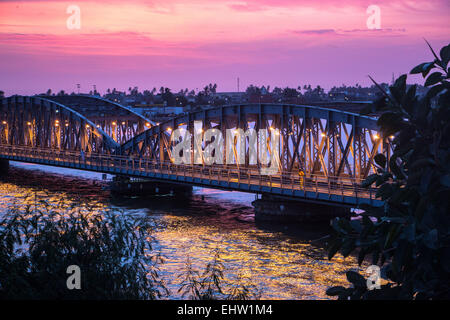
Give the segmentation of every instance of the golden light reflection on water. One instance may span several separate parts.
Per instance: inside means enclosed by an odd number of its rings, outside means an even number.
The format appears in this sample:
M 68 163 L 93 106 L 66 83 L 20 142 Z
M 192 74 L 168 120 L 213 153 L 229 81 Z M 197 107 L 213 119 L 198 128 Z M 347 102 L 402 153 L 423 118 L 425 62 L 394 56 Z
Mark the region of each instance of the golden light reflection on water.
M 326 257 L 326 250 L 320 245 L 313 244 L 309 241 L 320 236 L 297 237 L 275 229 L 259 227 L 252 222 L 237 221 L 236 216 L 248 214 L 248 210 L 242 209 L 242 205 L 226 204 L 222 206 L 206 201 L 195 199 L 186 205 L 173 206 L 173 202 L 169 200 L 169 205 L 162 208 L 158 205 L 160 201 L 139 203 L 131 199 L 132 206 L 128 204 L 122 205 L 122 210 L 128 214 L 145 214 L 155 220 L 158 226 L 153 235 L 157 242 L 155 249 L 160 250 L 166 261 L 160 266 L 161 274 L 172 293 L 171 298 L 181 298 L 177 291 L 181 280 L 179 276 L 185 268 L 188 256 L 194 268 L 203 271 L 208 262 L 212 260 L 213 252 L 217 247 L 226 269 L 225 280 L 231 282 L 239 275 L 260 289 L 262 299 L 329 299 L 324 292 L 328 287 L 338 285 L 348 286 L 344 272 L 351 268 L 358 269 L 353 257 L 344 259 L 338 255 L 330 262 Z M 78 207 L 81 202 L 88 202 L 82 209 L 92 212 L 118 206 L 112 204 L 107 191 L 102 191 L 100 186 L 81 180 L 72 180 L 57 176 L 46 175 L 44 184 L 35 185 L 17 182 L 25 179 L 24 172 L 17 171 L 15 178 L 0 183 L 0 215 L 13 206 L 24 208 L 28 207 L 42 209 L 46 206 L 56 208 L 60 205 Z M 37 173 L 27 173 L 31 179 L 45 179 Z
M 327 299 L 325 291 L 328 287 L 336 285 L 348 285 L 344 274 L 348 269 L 357 267 L 352 258 L 344 259 L 337 257 L 331 261 L 326 260 L 326 251 L 309 243 L 293 241 L 278 233 L 269 233 L 257 229 L 241 230 L 222 230 L 217 226 L 210 226 L 198 223 L 198 218 L 194 217 L 164 216 L 163 219 L 168 227 L 161 231 L 157 232 L 156 237 L 159 241 L 163 255 L 167 257 L 166 264 L 161 268 L 165 274 L 176 274 L 183 270 L 188 256 L 196 269 L 203 270 L 205 266 L 212 258 L 212 253 L 215 248 L 219 248 L 220 256 L 227 268 L 226 277 L 230 281 L 240 273 L 247 278 L 262 291 L 261 299 Z M 172 288 L 177 288 L 180 282 L 173 278 L 169 283 Z

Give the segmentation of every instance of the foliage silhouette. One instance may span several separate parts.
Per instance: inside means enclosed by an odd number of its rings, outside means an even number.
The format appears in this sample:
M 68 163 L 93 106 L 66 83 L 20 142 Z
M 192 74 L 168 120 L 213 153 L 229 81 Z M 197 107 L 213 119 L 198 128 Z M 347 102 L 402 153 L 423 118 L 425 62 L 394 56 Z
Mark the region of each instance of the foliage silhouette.
M 187 298 L 191 300 L 240 300 L 259 299 L 261 294 L 253 284 L 247 283 L 240 273 L 236 280 L 232 282 L 225 280 L 224 273 L 226 269 L 220 256 L 219 248 L 216 248 L 213 253 L 213 259 L 207 265 L 202 273 L 194 269 L 189 258 L 187 260 L 185 270 L 180 276 L 182 282 L 178 292 L 181 293 L 183 298 Z
M 450 94 L 450 78 L 448 66 L 450 58 L 450 45 L 442 47 L 439 57 L 427 42 L 434 57 L 434 61 L 422 63 L 411 70 L 411 74 L 421 73 L 429 90 L 425 96 L 416 95 L 416 86 L 406 86 L 407 74 L 399 77 L 386 93 L 383 89 L 383 96 L 365 111 L 367 113 L 379 111 L 383 112 L 377 121 L 384 139 L 391 139 L 394 147 L 394 152 L 388 159 L 380 154 L 375 157 L 377 173 L 370 176 L 362 183 L 365 187 L 375 184 L 379 189 L 376 196 L 385 201 L 385 206 L 380 208 L 367 208 L 360 221 L 338 218 L 331 222 L 334 230 L 333 240 L 329 244 L 329 256 L 330 260 L 339 250 L 346 257 L 357 249 L 359 265 L 369 256 L 372 263 L 381 266 L 381 274 L 388 281 L 378 290 L 368 290 L 364 277 L 354 272 L 347 272 L 347 278 L 353 284 L 350 288 L 334 287 L 327 290 L 327 294 L 343 299 L 450 299 Z
M 43 210 L 32 210 L 30 205 L 23 210 L 12 208 L 0 223 L 0 299 L 154 299 L 162 297 L 168 293 L 158 274 L 158 264 L 162 261 L 158 255 L 152 255 L 152 240 L 149 236 L 153 227 L 144 219 L 128 216 L 113 210 L 91 213 L 69 207 L 64 208 L 64 215 L 50 206 L 44 206 Z M 69 276 L 66 272 L 69 265 L 78 265 L 81 271 L 81 290 L 68 290 L 66 281 Z

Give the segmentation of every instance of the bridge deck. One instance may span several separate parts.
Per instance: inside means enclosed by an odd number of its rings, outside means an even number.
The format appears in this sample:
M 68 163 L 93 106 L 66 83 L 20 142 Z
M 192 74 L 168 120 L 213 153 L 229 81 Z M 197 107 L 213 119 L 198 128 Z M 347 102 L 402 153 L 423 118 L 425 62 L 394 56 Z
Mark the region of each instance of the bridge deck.
M 90 154 L 82 154 L 78 152 L 56 151 L 52 149 L 43 149 L 24 147 L 0 146 L 0 158 L 16 161 L 26 162 L 114 174 L 118 174 L 167 182 L 255 193 L 264 193 L 302 200 L 349 206 L 357 206 L 361 204 L 368 204 L 374 206 L 380 206 L 384 203 L 375 197 L 376 190 L 371 188 L 367 189 L 360 186 L 361 181 L 344 177 L 327 177 L 319 175 L 309 175 L 302 177 L 290 174 L 279 174 L 271 176 L 260 175 L 258 169 L 240 168 L 233 166 L 210 166 L 206 167 L 199 165 L 177 165 L 170 163 L 155 163 L 150 161 L 121 156 Z

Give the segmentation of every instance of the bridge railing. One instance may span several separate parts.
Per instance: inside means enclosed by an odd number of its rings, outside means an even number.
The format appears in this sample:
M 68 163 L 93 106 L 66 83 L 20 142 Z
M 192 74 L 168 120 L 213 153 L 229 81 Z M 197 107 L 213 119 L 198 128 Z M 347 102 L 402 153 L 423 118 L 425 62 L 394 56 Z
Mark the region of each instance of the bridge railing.
M 314 174 L 299 175 L 295 172 L 283 172 L 273 175 L 261 175 L 258 168 L 246 168 L 234 166 L 226 166 L 180 165 L 169 162 L 155 162 L 140 158 L 69 151 L 58 150 L 46 148 L 18 147 L 14 146 L 0 145 L 0 155 L 21 157 L 28 161 L 41 160 L 46 161 L 51 164 L 69 167 L 75 164 L 85 168 L 94 167 L 101 172 L 109 172 L 119 170 L 121 174 L 141 172 L 152 172 L 178 176 L 182 182 L 186 177 L 204 179 L 218 183 L 223 182 L 229 186 L 236 185 L 240 188 L 253 186 L 268 187 L 270 191 L 274 188 L 282 188 L 285 194 L 290 190 L 293 194 L 295 190 L 324 194 L 345 196 L 375 200 L 376 188 L 365 188 L 361 187 L 362 180 L 343 176 L 337 177 Z

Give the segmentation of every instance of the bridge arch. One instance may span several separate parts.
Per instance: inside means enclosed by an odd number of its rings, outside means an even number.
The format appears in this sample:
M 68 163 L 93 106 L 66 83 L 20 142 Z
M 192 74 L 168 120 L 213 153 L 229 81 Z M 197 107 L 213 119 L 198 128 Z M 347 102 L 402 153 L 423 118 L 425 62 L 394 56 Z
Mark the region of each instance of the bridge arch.
M 124 143 L 149 128 L 156 125 L 156 123 L 133 110 L 116 102 L 105 99 L 98 96 L 88 95 L 80 94 L 82 95 L 47 96 L 42 97 L 62 104 L 81 114 L 92 122 L 101 129 L 114 140 L 120 144 Z
M 120 154 L 127 156 L 135 156 L 158 163 L 172 161 L 171 148 L 173 144 L 170 138 L 172 131 L 178 128 L 186 129 L 193 135 L 199 126 L 205 131 L 212 128 L 220 130 L 225 138 L 227 129 L 264 129 L 275 128 L 280 130 L 279 161 L 279 172 L 295 174 L 301 172 L 307 175 L 320 175 L 328 177 L 346 177 L 354 179 L 363 179 L 376 170 L 373 161 L 374 156 L 378 153 L 384 153 L 389 159 L 390 149 L 389 139 L 383 139 L 377 132 L 378 128 L 375 118 L 364 116 L 358 114 L 315 106 L 270 104 L 245 104 L 241 105 L 232 105 L 185 114 L 164 122 L 145 131 L 123 144 L 120 148 Z M 261 167 L 260 164 L 250 165 L 248 153 L 245 158 L 245 167 Z M 202 148 L 206 147 L 207 143 L 203 142 Z M 193 151 L 194 145 L 194 140 L 191 144 Z
M 12 96 L 1 100 L 0 107 L 0 144 L 10 146 L 15 148 L 20 147 L 44 148 L 62 151 L 72 151 L 105 154 L 114 154 L 120 145 L 109 136 L 95 123 L 78 112 L 63 104 L 41 97 L 35 96 L 31 97 L 25 96 Z

